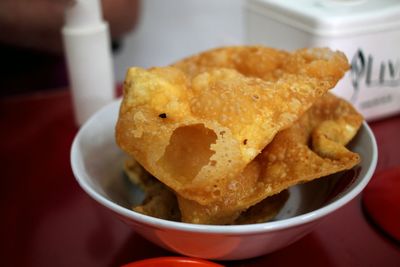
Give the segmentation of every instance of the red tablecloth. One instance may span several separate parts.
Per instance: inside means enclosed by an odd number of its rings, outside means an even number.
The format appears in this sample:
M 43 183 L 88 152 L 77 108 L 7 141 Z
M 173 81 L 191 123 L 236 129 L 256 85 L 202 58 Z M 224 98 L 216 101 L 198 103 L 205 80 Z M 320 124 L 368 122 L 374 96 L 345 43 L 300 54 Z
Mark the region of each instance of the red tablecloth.
M 0 266 L 116 266 L 136 260 L 152 257 L 173 255 L 140 237 L 135 231 L 114 217 L 109 212 L 87 196 L 79 187 L 72 174 L 69 158 L 70 147 L 77 129 L 74 124 L 70 96 L 66 89 L 49 93 L 39 93 L 30 95 L 1 99 L 0 104 L 1 198 L 1 248 Z M 400 266 L 400 246 L 383 235 L 367 221 L 362 211 L 360 197 L 353 201 L 327 218 L 313 232 L 292 245 L 274 253 L 253 259 L 233 262 L 222 262 L 228 266 L 330 266 Z M 378 142 L 379 153 L 378 172 L 400 164 L 400 116 L 395 116 L 387 119 L 371 123 Z

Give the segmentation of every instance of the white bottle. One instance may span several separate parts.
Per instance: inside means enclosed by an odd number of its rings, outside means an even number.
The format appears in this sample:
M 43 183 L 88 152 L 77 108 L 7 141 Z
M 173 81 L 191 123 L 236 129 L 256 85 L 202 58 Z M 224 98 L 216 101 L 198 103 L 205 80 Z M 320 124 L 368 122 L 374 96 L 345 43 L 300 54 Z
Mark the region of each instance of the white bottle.
M 102 18 L 101 6 L 99 0 L 76 0 L 65 12 L 65 24 L 62 31 L 65 52 L 72 94 L 76 124 L 81 125 L 97 110 L 114 99 L 115 92 L 114 87 L 114 78 L 110 42 L 109 28 L 107 23 Z

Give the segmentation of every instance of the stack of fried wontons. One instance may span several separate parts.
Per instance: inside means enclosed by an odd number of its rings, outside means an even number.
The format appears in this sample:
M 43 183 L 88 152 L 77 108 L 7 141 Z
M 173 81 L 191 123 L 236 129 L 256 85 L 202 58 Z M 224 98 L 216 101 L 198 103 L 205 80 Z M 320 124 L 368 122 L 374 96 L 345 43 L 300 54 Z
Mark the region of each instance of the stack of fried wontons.
M 192 223 L 207 224 L 227 224 L 260 222 L 271 218 L 274 214 L 265 210 L 269 207 L 279 207 L 287 197 L 286 189 L 291 186 L 352 168 L 361 161 L 359 155 L 350 151 L 345 147 L 360 128 L 363 118 L 350 104 L 327 92 L 336 85 L 349 67 L 345 54 L 324 48 L 302 49 L 291 53 L 261 46 L 221 47 L 186 59 L 167 67 L 158 67 L 149 69 L 129 68 L 124 85 L 124 95 L 116 128 L 116 138 L 118 145 L 134 159 L 127 163 L 126 169 L 134 181 L 143 187 L 148 194 L 148 199 L 134 210 L 153 216 Z M 255 219 L 252 214 L 264 214 Z

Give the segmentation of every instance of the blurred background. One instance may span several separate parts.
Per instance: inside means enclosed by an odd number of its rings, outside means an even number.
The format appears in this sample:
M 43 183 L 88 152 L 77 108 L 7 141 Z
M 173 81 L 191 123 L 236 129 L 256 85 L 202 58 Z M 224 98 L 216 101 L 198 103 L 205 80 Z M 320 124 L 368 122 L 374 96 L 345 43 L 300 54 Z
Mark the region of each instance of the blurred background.
M 122 81 L 124 77 L 126 70 L 129 66 L 138 66 L 147 67 L 165 65 L 169 64 L 183 57 L 217 46 L 226 45 L 241 44 L 243 37 L 243 19 L 242 0 L 205 0 L 201 1 L 195 0 L 171 0 L 167 1 L 159 0 L 147 0 L 141 2 L 140 15 L 136 28 L 126 35 L 123 39 L 121 49 L 115 53 L 115 72 L 117 81 Z
M 114 68 L 116 82 L 123 81 L 127 67 L 136 66 L 146 67 L 169 64 L 183 57 L 209 48 L 226 44 L 241 44 L 243 36 L 243 29 L 242 0 L 220 0 L 216 1 L 208 0 L 201 1 L 193 0 L 172 0 L 168 1 L 158 0 L 101 0 L 104 19 L 109 23 L 112 40 Z M 74 0 L 1 0 L 0 5 L 0 57 L 3 64 L 0 65 L 0 96 L 15 95 L 34 91 L 51 90 L 57 88 L 65 88 L 69 85 L 62 40 L 61 30 L 64 25 L 65 10 L 73 5 Z

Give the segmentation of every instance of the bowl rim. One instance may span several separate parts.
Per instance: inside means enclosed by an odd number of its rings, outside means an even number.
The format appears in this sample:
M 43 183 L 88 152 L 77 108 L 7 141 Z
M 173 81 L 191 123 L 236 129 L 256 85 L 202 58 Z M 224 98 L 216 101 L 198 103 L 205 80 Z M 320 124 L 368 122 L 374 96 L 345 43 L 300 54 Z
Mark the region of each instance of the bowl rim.
M 216 225 L 194 224 L 182 222 L 170 221 L 153 217 L 139 213 L 122 206 L 115 203 L 92 188 L 88 182 L 90 178 L 86 173 L 80 171 L 80 162 L 77 161 L 79 153 L 79 141 L 86 131 L 96 122 L 99 117 L 113 109 L 120 103 L 121 98 L 105 106 L 95 113 L 79 130 L 75 136 L 71 147 L 70 160 L 73 173 L 76 180 L 80 186 L 91 198 L 120 215 L 130 218 L 138 223 L 148 225 L 154 228 L 190 232 L 194 233 L 235 235 L 238 234 L 242 235 L 244 234 L 248 235 L 285 229 L 305 224 L 310 223 L 333 212 L 346 204 L 356 197 L 366 186 L 374 173 L 377 164 L 378 152 L 375 136 L 366 121 L 363 121 L 362 126 L 371 142 L 372 154 L 371 164 L 369 165 L 364 177 L 358 178 L 354 184 L 349 188 L 347 193 L 334 201 L 318 209 L 299 215 L 290 218 L 262 223 L 242 225 Z

